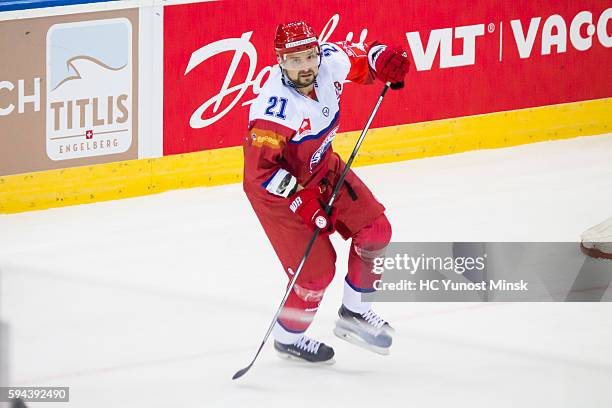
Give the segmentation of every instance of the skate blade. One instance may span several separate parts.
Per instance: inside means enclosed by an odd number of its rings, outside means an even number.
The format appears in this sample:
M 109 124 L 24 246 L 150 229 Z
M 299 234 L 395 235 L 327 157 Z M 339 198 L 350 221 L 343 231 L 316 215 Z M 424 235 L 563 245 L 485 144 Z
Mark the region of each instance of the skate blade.
M 390 355 L 390 348 L 386 348 L 373 345 L 366 342 L 354 333 L 350 331 L 337 326 L 336 326 L 333 331 L 336 336 L 350 343 L 365 349 L 381 355 Z
M 276 353 L 279 358 L 283 360 L 289 361 L 306 366 L 324 366 L 336 364 L 334 358 L 325 361 L 317 362 L 311 362 L 291 354 L 283 353 L 277 351 Z
M 587 256 L 592 258 L 603 259 L 612 259 L 612 253 L 607 253 L 596 247 L 588 247 L 581 243 L 580 246 L 581 251 Z

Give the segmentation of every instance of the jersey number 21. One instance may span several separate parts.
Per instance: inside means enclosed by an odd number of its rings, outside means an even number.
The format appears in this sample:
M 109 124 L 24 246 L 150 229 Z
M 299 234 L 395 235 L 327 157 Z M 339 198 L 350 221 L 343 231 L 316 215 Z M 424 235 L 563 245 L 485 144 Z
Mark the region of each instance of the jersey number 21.
M 268 106 L 265 111 L 265 115 L 272 116 L 282 119 L 286 119 L 286 115 L 285 112 L 287 103 L 287 99 L 283 97 L 280 98 L 276 96 L 271 96 L 268 101 Z M 274 111 L 278 104 L 280 105 L 278 111 L 275 113 Z

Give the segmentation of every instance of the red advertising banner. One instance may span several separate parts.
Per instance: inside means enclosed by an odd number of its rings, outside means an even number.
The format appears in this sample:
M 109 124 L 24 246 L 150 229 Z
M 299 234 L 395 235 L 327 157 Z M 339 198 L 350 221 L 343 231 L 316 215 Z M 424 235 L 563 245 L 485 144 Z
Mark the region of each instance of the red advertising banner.
M 374 3 L 342 1 L 322 2 L 303 0 L 298 7 L 289 2 L 270 3 L 262 0 L 240 1 L 229 0 L 164 7 L 164 155 L 175 154 L 239 145 L 246 129 L 249 107 L 267 78 L 275 60 L 272 43 L 276 25 L 281 22 L 302 19 L 310 23 L 323 41 L 383 42 L 404 47 L 413 63 L 404 90 L 390 93 L 374 123 L 373 128 L 600 98 L 612 96 L 612 8 L 606 0 L 514 0 L 469 4 L 451 0 L 406 2 L 397 0 Z M 357 130 L 363 125 L 382 86 L 349 84 L 342 96 L 343 121 L 339 131 Z

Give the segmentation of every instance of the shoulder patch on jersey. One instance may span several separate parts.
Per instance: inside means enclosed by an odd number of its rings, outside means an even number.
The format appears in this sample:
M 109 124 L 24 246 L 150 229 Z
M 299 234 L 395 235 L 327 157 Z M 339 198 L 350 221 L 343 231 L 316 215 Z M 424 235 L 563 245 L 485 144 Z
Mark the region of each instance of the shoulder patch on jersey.
M 251 142 L 253 146 L 258 147 L 282 148 L 286 143 L 295 133 L 293 130 L 278 123 L 260 119 L 249 122 L 249 131 L 251 138 Z
M 254 128 L 251 131 L 252 142 L 252 146 L 259 147 L 281 148 L 285 143 L 285 138 L 271 131 Z

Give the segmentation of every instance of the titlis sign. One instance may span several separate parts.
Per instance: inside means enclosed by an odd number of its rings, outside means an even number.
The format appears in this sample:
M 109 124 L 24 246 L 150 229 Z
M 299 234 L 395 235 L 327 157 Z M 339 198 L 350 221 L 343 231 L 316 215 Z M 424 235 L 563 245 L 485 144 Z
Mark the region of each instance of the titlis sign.
M 243 33 L 239 38 L 224 39 L 203 46 L 192 53 L 184 73 L 185 77 L 210 58 L 225 52 L 235 52 L 219 93 L 204 102 L 192 113 L 189 123 L 191 128 L 198 129 L 204 128 L 217 122 L 232 110 L 241 100 L 246 91 L 252 87 L 253 94 L 258 95 L 269 73 L 276 66 L 267 66 L 256 72 L 258 53 L 251 41 L 253 31 Z M 526 24 L 520 20 L 510 20 L 509 26 L 515 52 L 521 59 L 527 59 L 536 54 L 547 55 L 554 53 L 565 53 L 570 46 L 579 51 L 585 51 L 591 48 L 595 41 L 607 48 L 612 47 L 612 38 L 607 31 L 607 25 L 612 16 L 612 8 L 608 8 L 598 16 L 589 11 L 580 11 L 570 22 L 557 14 L 544 17 L 534 17 Z M 409 32 L 405 34 L 414 65 L 417 71 L 422 71 L 469 66 L 475 64 L 479 41 L 486 35 L 496 35 L 499 40 L 499 60 L 503 61 L 503 34 L 504 22 L 451 27 L 432 30 L 426 35 L 418 31 Z M 324 42 L 329 39 L 338 25 L 340 18 L 336 13 L 325 25 L 320 35 L 320 41 Z M 248 62 L 248 70 L 244 82 L 231 85 L 240 62 L 245 55 Z M 358 40 L 353 40 L 354 32 L 349 32 L 346 37 L 347 41 L 363 42 L 367 40 L 368 29 L 362 29 Z M 232 100 L 221 109 L 223 100 L 232 96 Z M 539 36 L 541 47 L 536 50 L 534 46 Z M 254 100 L 242 101 L 242 106 L 250 105 Z M 439 53 L 439 65 L 434 67 L 434 61 Z M 206 114 L 211 109 L 212 115 Z
M 47 111 L 46 121 L 47 153 L 52 160 L 59 160 L 126 152 L 131 144 L 131 125 L 129 104 L 132 90 L 131 32 L 132 28 L 129 20 L 122 18 L 115 19 L 59 24 L 52 26 L 47 33 Z M 87 35 L 92 35 L 118 40 L 93 42 Z M 72 52 L 68 55 L 64 48 L 68 48 Z
M 50 159 L 56 161 L 121 153 L 127 151 L 132 143 L 132 44 L 132 25 L 127 18 L 106 19 L 55 24 L 48 29 L 46 37 L 46 75 L 43 79 L 39 76 L 29 79 L 19 79 L 16 83 L 9 81 L 0 81 L 0 92 L 7 92 L 9 102 L 0 108 L 0 116 L 16 115 L 44 110 L 45 118 L 46 152 Z M 42 100 L 41 85 L 45 87 L 46 100 Z

